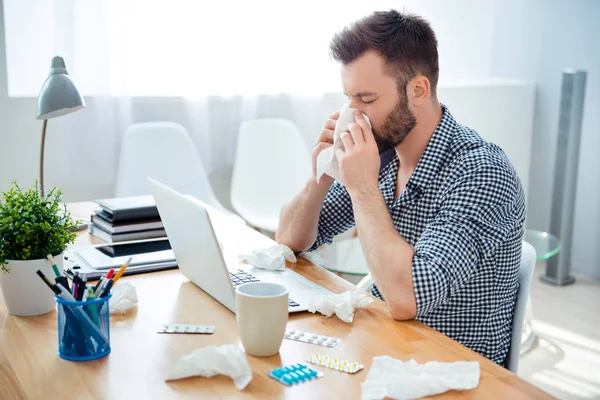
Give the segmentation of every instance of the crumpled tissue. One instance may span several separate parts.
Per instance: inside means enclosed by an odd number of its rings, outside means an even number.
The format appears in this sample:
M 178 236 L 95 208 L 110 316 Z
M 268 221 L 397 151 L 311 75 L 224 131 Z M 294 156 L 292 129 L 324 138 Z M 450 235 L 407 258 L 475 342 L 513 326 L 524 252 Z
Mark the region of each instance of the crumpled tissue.
M 396 399 L 412 399 L 435 395 L 451 390 L 469 390 L 477 387 L 480 379 L 480 367 L 478 362 L 457 362 L 447 363 L 431 361 L 421 365 L 413 359 L 406 362 L 387 356 L 375 356 L 372 365 L 365 380 L 362 384 L 362 400 L 369 400 L 389 398 Z
M 230 344 L 231 345 L 209 346 L 198 349 L 187 355 L 181 357 L 178 361 L 173 372 L 166 380 L 174 380 L 186 378 L 194 376 L 202 376 L 208 378 L 218 375 L 225 375 L 231 377 L 237 390 L 243 390 L 249 383 L 252 379 L 252 371 L 247 360 L 245 353 L 236 345 Z
M 252 254 L 239 256 L 240 260 L 246 260 L 248 264 L 254 267 L 270 270 L 282 271 L 286 268 L 285 259 L 296 264 L 297 260 L 292 250 L 288 247 L 279 243 L 277 245 L 261 250 L 254 251 Z
M 344 149 L 343 143 L 340 138 L 341 134 L 346 131 L 346 128 L 349 123 L 356 122 L 353 113 L 358 110 L 349 107 L 346 103 L 340 110 L 340 115 L 335 126 L 333 146 L 327 148 L 321 151 L 317 157 L 316 176 L 317 183 L 319 183 L 320 179 L 323 174 L 326 174 L 337 180 L 340 180 L 340 174 L 338 161 L 335 153 L 338 148 Z M 370 127 L 371 125 L 369 117 L 362 113 Z
M 119 282 L 118 284 L 113 286 L 111 290 L 112 296 L 109 303 L 110 309 L 109 307 L 110 314 L 123 314 L 137 305 L 138 301 L 136 289 L 133 285 L 127 282 Z
M 341 294 L 334 294 L 320 295 L 313 297 L 308 307 L 308 311 L 313 312 L 311 313 L 319 312 L 328 317 L 332 316 L 335 313 L 339 319 L 347 323 L 351 323 L 353 321 L 354 311 L 356 309 L 364 307 L 372 303 L 374 301 L 365 292 L 353 291 L 347 291 Z

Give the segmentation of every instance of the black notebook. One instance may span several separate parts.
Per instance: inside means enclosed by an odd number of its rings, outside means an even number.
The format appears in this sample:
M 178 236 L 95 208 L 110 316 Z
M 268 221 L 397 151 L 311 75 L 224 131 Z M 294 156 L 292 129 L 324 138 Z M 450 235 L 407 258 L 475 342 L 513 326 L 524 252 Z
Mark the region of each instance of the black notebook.
M 102 210 L 97 210 L 91 217 L 91 222 L 112 234 L 125 233 L 164 228 L 162 221 L 159 219 L 152 219 L 137 221 L 128 221 L 115 223 L 106 219 L 106 212 Z M 111 219 L 112 215 L 108 214 Z
M 94 200 L 102 209 L 102 213 L 97 213 L 110 222 L 116 223 L 123 222 L 128 222 L 148 220 L 154 220 L 159 218 L 159 213 L 155 203 L 154 198 L 150 195 L 138 196 L 119 198 Z

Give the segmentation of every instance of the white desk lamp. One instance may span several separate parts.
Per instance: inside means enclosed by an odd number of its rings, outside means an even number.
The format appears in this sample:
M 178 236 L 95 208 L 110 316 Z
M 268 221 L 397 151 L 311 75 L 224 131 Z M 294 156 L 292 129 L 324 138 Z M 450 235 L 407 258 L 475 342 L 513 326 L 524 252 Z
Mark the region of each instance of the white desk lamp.
M 48 78 L 45 81 L 38 97 L 37 112 L 37 120 L 43 120 L 42 131 L 40 157 L 40 194 L 44 198 L 44 154 L 47 120 L 53 118 L 68 114 L 82 109 L 85 105 L 84 101 L 67 72 L 63 58 L 59 56 L 55 56 L 52 61 Z

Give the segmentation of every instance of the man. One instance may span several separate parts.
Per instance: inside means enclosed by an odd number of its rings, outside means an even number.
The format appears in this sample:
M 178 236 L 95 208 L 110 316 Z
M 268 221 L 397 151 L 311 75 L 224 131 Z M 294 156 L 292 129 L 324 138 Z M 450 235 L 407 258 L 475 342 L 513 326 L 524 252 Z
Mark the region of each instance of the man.
M 391 315 L 396 321 L 416 318 L 497 363 L 502 365 L 509 349 L 512 315 L 516 297 L 525 211 L 524 193 L 519 178 L 503 151 L 495 145 L 486 142 L 474 131 L 456 122 L 447 108 L 438 102 L 436 88 L 439 73 L 436 37 L 428 23 L 418 16 L 403 14 L 393 11 L 377 12 L 357 22 L 335 35 L 331 43 L 331 55 L 341 63 L 343 88 L 351 106 L 371 117 L 372 129 L 359 112 L 341 137 L 344 147 L 336 152 L 341 172 L 340 182 L 324 175 L 318 185 L 314 178 L 309 180 L 302 191 L 282 211 L 276 240 L 297 252 L 313 250 L 355 225 L 374 283 L 371 294 L 386 301 Z M 326 122 L 313 150 L 313 171 L 318 154 L 333 143 L 333 132 L 338 113 Z

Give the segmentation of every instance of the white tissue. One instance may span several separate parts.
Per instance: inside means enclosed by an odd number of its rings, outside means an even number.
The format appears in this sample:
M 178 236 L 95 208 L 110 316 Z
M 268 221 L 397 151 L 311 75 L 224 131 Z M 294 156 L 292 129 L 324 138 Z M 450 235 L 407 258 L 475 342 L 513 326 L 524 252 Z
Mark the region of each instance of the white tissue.
M 353 321 L 354 311 L 356 309 L 364 307 L 372 303 L 373 301 L 365 292 L 351 291 L 347 291 L 341 294 L 334 294 L 320 295 L 313 297 L 308 307 L 308 311 L 313 312 L 319 312 L 328 317 L 332 316 L 335 313 L 338 318 L 346 323 L 350 323 Z
M 346 131 L 346 128 L 349 123 L 356 122 L 353 113 L 358 110 L 349 107 L 345 104 L 340 110 L 340 114 L 335 126 L 334 137 L 334 142 L 333 146 L 327 148 L 320 152 L 317 158 L 316 175 L 317 184 L 320 180 L 320 179 L 323 174 L 327 174 L 337 180 L 340 180 L 340 174 L 338 161 L 335 152 L 338 148 L 344 149 L 343 143 L 340 138 L 341 134 Z M 370 119 L 364 113 L 362 113 L 370 127 L 371 126 Z
M 262 250 L 258 250 L 249 255 L 239 255 L 240 260 L 246 260 L 248 264 L 254 267 L 270 270 L 283 271 L 286 267 L 285 260 L 296 263 L 296 258 L 292 250 L 288 247 L 281 244 L 276 245 Z
M 407 362 L 400 361 L 388 356 L 375 356 L 366 379 L 362 384 L 362 400 L 369 400 L 389 398 L 396 399 L 412 399 L 435 395 L 451 390 L 468 390 L 477 387 L 480 379 L 480 367 L 478 362 L 459 362 L 445 363 L 432 361 L 424 364 L 419 364 L 413 359 Z
M 193 376 L 202 376 L 208 378 L 218 375 L 225 375 L 231 377 L 237 390 L 243 390 L 249 383 L 252 379 L 252 371 L 248 363 L 245 353 L 236 345 L 221 345 L 219 346 L 209 346 L 196 350 L 189 354 L 181 357 L 178 361 L 174 370 L 166 380 L 174 380 L 186 378 Z
M 110 314 L 118 313 L 123 314 L 129 310 L 137 305 L 138 301 L 136 292 L 136 288 L 131 284 L 127 282 L 120 282 L 111 289 L 112 296 L 109 302 L 110 307 L 109 310 Z

